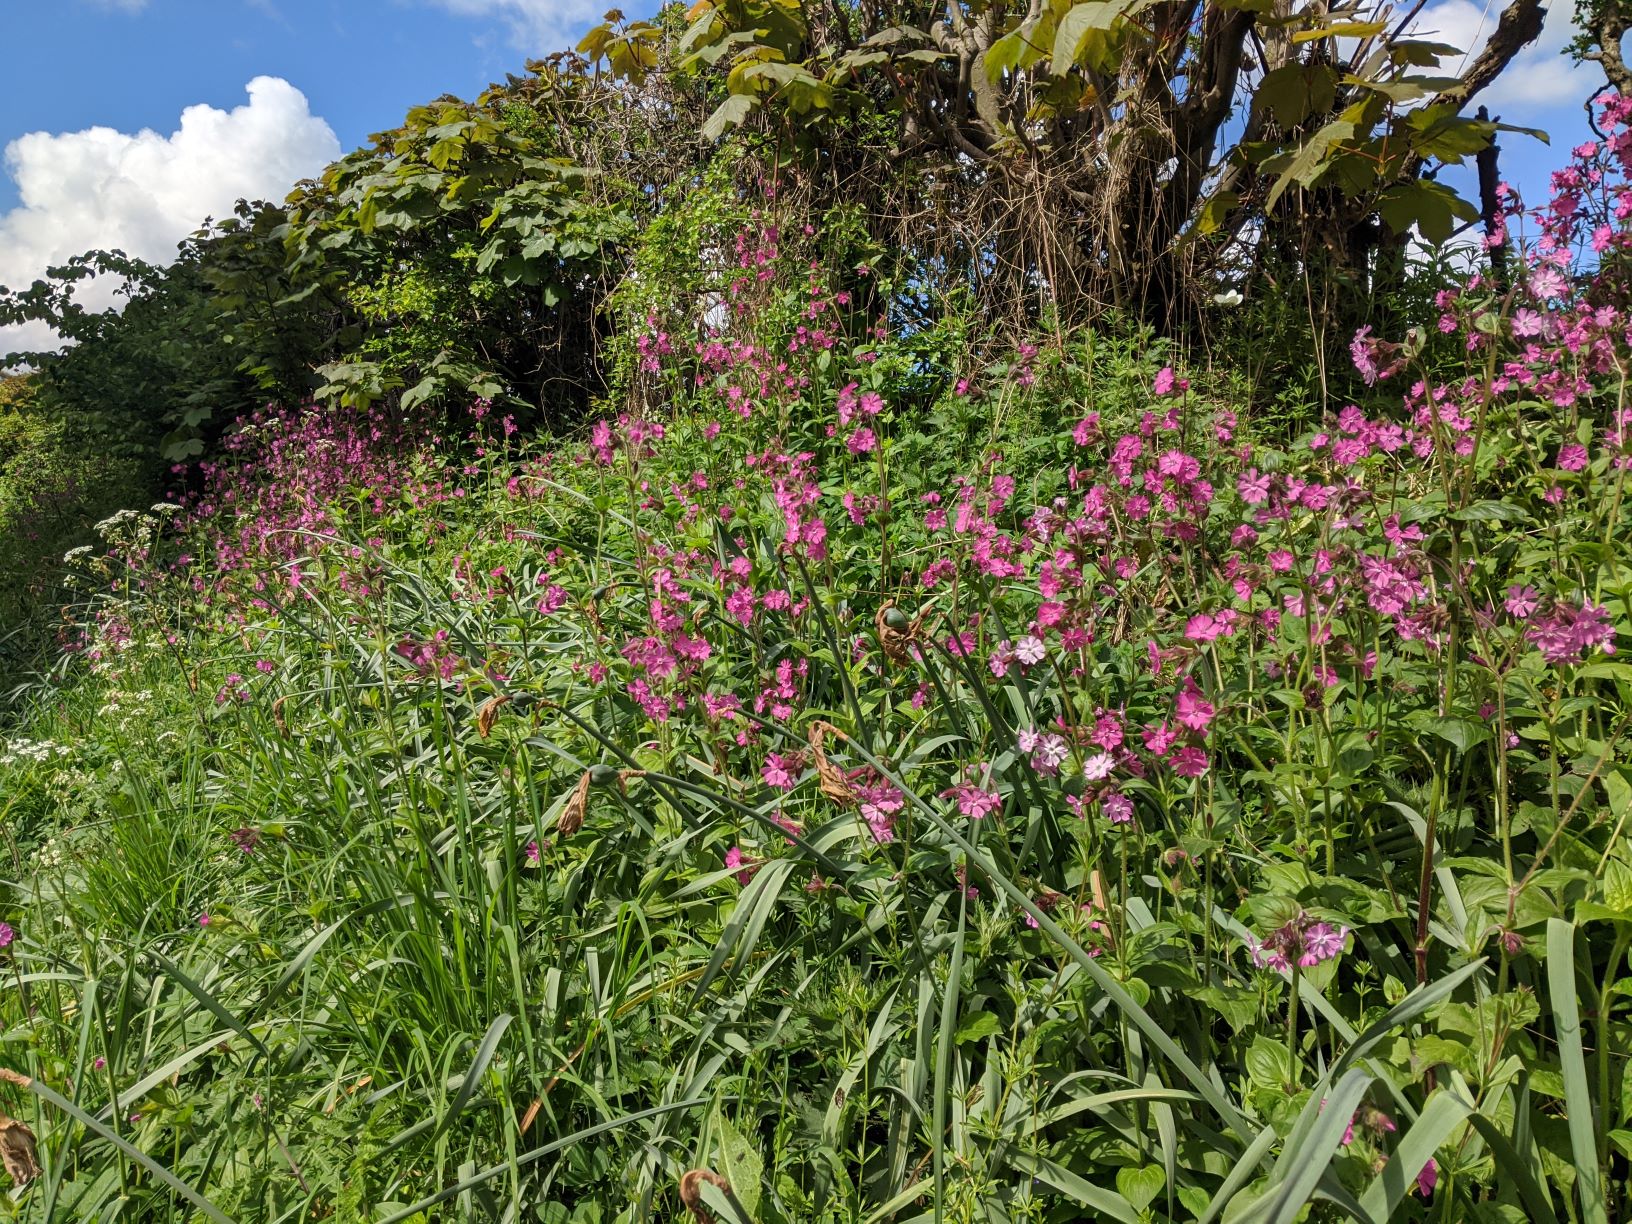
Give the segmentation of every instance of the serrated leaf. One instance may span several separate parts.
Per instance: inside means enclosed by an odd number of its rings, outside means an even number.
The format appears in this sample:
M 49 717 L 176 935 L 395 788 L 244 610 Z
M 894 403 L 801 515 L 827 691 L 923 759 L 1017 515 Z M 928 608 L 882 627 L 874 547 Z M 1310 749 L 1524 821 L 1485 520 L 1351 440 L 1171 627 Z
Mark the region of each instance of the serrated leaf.
M 745 121 L 758 104 L 758 99 L 749 94 L 732 94 L 726 98 L 704 123 L 700 133 L 706 141 L 718 141 L 727 129 L 739 126 Z

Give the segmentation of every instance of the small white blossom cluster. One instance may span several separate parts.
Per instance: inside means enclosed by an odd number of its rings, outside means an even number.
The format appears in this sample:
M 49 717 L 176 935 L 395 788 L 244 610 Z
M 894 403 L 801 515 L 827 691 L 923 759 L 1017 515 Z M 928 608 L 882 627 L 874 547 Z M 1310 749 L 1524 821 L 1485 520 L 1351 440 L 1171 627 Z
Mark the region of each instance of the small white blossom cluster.
M 95 524 L 95 531 L 104 538 L 111 538 L 124 528 L 141 522 L 147 517 L 135 510 L 126 508 L 119 511 Z
M 67 804 L 81 798 L 92 788 L 94 780 L 91 774 L 83 769 L 75 766 L 55 771 L 46 782 L 46 790 L 50 797 L 59 804 Z
M 36 853 L 36 864 L 39 869 L 46 870 L 60 867 L 65 859 L 65 847 L 57 837 L 50 837 L 39 848 Z
M 120 731 L 128 732 L 151 717 L 153 694 L 149 689 L 129 691 L 116 688 L 108 691 L 104 702 L 97 712 L 96 718 L 113 723 Z
M 72 748 L 47 741 L 39 741 L 23 738 L 8 742 L 0 753 L 0 767 L 25 764 L 38 764 L 70 755 Z

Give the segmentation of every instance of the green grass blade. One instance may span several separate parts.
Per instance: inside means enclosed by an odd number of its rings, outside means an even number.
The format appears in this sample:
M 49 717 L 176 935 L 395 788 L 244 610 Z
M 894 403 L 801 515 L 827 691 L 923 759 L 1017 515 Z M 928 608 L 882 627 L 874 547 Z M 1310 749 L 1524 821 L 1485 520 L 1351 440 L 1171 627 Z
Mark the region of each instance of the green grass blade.
M 513 1021 L 513 1017 L 507 1013 L 495 1018 L 484 1035 L 455 1097 L 447 1111 L 438 1122 L 433 1137 L 442 1135 L 472 1100 L 505 1032 Z
M 1607 1224 L 1608 1217 L 1598 1165 L 1592 1096 L 1584 1060 L 1575 971 L 1575 927 L 1565 919 L 1551 918 L 1547 928 L 1547 977 L 1563 1080 L 1569 1134 L 1584 1224 Z
M 1286 1143 L 1271 1175 L 1272 1182 L 1278 1183 L 1269 1195 L 1248 1214 L 1255 1220 L 1261 1215 L 1269 1224 L 1292 1224 L 1311 1199 L 1339 1149 L 1354 1114 L 1374 1079 L 1369 1073 L 1356 1069 L 1348 1072 L 1332 1089 L 1323 1102 L 1319 1094 L 1312 1095 L 1292 1135 Z
M 519 1167 L 528 1165 L 589 1138 L 647 1119 L 689 1108 L 710 1105 L 710 1098 L 696 1097 L 686 1100 L 665 1104 L 619 1117 L 572 1133 L 517 1156 L 514 1161 L 492 1166 L 474 1173 L 431 1195 L 378 1220 L 372 1224 L 399 1224 L 446 1201 Z
M 218 1224 L 233 1224 L 232 1220 L 199 1192 L 181 1180 L 147 1154 L 119 1135 L 110 1127 L 37 1080 L 31 1078 L 24 1086 L 42 1100 L 66 1114 L 95 1134 L 106 1140 L 172 1190 Z
M 1366 1210 L 1366 1218 L 1379 1224 L 1386 1224 L 1415 1183 L 1418 1175 L 1459 1124 L 1465 1121 L 1470 1110 L 1466 1103 L 1450 1092 L 1440 1091 L 1432 1097 L 1417 1119 L 1400 1139 L 1388 1161 L 1361 1197 L 1361 1204 Z

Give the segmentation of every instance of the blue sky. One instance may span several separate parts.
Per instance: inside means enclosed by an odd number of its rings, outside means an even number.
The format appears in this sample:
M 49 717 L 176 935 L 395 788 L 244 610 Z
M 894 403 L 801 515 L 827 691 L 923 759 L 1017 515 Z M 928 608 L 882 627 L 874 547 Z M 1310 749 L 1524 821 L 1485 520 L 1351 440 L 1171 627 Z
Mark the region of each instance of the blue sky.
M 0 32 L 8 52 L 0 92 L 0 284 L 26 285 L 49 265 L 88 247 L 115 247 L 159 261 L 207 215 L 221 216 L 239 196 L 281 198 L 297 178 L 316 174 L 328 161 L 398 123 L 408 108 L 447 92 L 469 97 L 537 55 L 572 45 L 610 0 L 0 0 Z M 1546 174 L 1587 131 L 1580 104 L 1603 83 L 1596 67 L 1571 67 L 1561 50 L 1570 37 L 1572 0 L 1551 0 L 1544 35 L 1481 100 L 1508 122 L 1549 129 L 1555 136 L 1551 151 L 1525 136 L 1505 137 L 1502 169 L 1533 204 L 1545 196 Z M 1460 46 L 1482 46 L 1504 0 L 1431 0 L 1414 25 L 1421 34 Z M 20 344 L 15 329 L 0 328 L 0 353 Z M 1471 176 L 1453 171 L 1444 177 L 1467 193 Z M 656 0 L 634 0 L 628 11 L 650 11 Z
M 347 150 L 364 142 L 370 133 L 395 126 L 410 107 L 446 91 L 469 97 L 509 71 L 520 72 L 530 46 L 547 51 L 552 27 L 563 31 L 558 46 L 590 24 L 568 6 L 469 4 L 462 13 L 438 3 L 382 0 L 149 0 L 144 4 L 105 0 L 7 0 L 0 24 L 10 54 L 0 80 L 0 146 L 30 131 L 70 132 L 101 124 L 123 131 L 174 131 L 183 108 L 203 102 L 224 109 L 243 104 L 246 82 L 257 76 L 278 76 L 302 92 Z M 17 204 L 17 185 L 8 175 L 0 179 L 0 211 Z M 563 22 L 549 20 L 551 8 L 560 10 Z

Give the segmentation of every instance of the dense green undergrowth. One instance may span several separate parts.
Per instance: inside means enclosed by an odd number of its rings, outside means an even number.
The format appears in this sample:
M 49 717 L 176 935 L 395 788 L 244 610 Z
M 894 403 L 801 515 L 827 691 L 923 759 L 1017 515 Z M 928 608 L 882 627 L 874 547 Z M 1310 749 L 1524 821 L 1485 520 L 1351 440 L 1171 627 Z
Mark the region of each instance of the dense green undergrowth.
M 67 656 L 0 749 L 7 869 L 0 899 L 0 1105 L 37 1136 L 40 1173 L 0 1206 L 20 1219 L 730 1220 L 1604 1220 L 1624 1214 L 1630 1148 L 1626 958 L 1632 931 L 1632 669 L 1615 654 L 1632 614 L 1623 494 L 1631 464 L 1624 223 L 1612 220 L 1632 151 L 1624 134 L 1577 157 L 1601 174 L 1529 220 L 1547 241 L 1512 289 L 1448 288 L 1418 334 L 1353 339 L 1365 403 L 1263 415 L 1153 342 L 1081 331 L 975 343 L 956 323 L 901 329 L 878 307 L 898 298 L 848 232 L 780 223 L 771 199 L 703 198 L 673 224 L 697 256 L 683 292 L 658 271 L 683 243 L 653 244 L 617 296 L 616 399 L 581 438 L 527 441 L 503 408 L 482 400 L 452 423 L 419 407 L 269 409 L 240 419 L 173 505 L 112 515 L 81 554 Z

